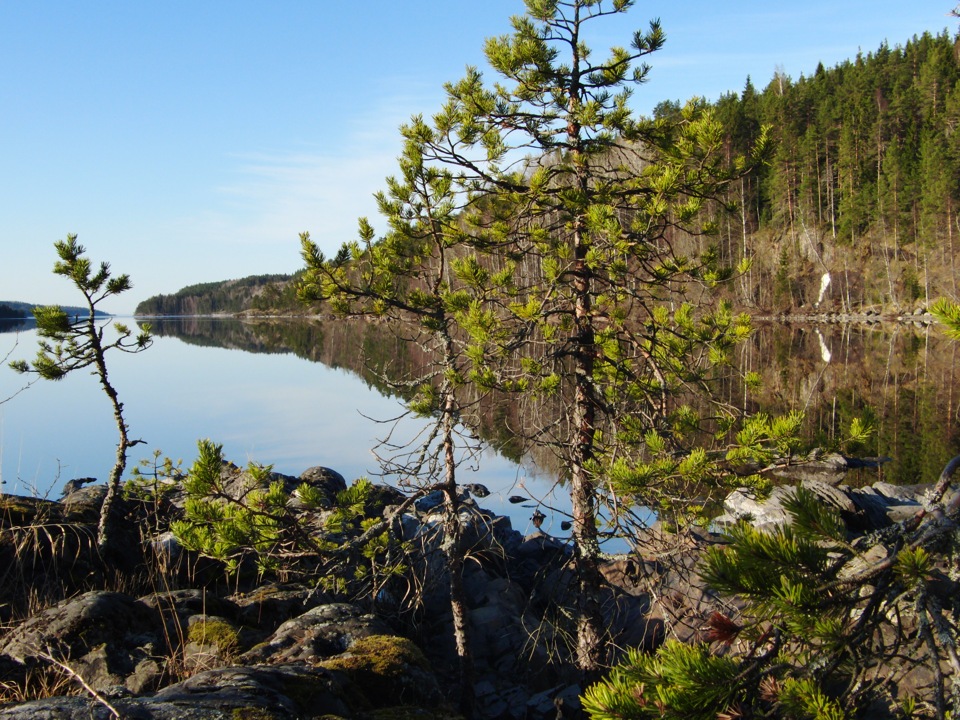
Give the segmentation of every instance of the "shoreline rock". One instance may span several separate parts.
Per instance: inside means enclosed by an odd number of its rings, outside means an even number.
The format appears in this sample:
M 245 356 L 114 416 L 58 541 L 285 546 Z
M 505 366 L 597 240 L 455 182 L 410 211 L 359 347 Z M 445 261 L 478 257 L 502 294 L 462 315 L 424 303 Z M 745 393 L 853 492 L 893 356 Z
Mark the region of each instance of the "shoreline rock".
M 26 687 L 28 675 L 49 665 L 44 655 L 59 658 L 119 712 L 130 718 L 238 718 L 283 720 L 325 714 L 355 718 L 401 704 L 418 708 L 418 717 L 453 718 L 453 698 L 444 691 L 456 685 L 456 664 L 443 545 L 442 513 L 427 499 L 398 518 L 404 541 L 417 549 L 410 560 L 420 604 L 412 611 L 387 592 L 362 602 L 346 602 L 316 587 L 268 580 L 238 589 L 168 538 L 150 540 L 164 551 L 130 558 L 123 565 L 158 561 L 179 585 L 141 595 L 106 590 L 103 577 L 76 581 L 80 591 L 31 615 L 0 638 L 0 682 Z M 538 529 L 525 537 L 513 529 L 509 518 L 485 511 L 467 492 L 462 499 L 463 534 L 471 556 L 464 573 L 476 676 L 476 718 L 527 720 L 578 717 L 580 690 L 564 638 L 571 633 L 575 583 L 569 544 Z M 737 613 L 737 603 L 719 597 L 698 578 L 697 565 L 705 549 L 725 541 L 721 533 L 692 529 L 679 535 L 654 526 L 637 539 L 638 552 L 604 561 L 601 570 L 607 583 L 602 599 L 606 623 L 617 647 L 654 650 L 669 636 L 688 642 L 703 642 L 706 621 L 714 612 Z M 853 533 L 893 524 L 917 511 L 928 486 L 897 487 L 884 483 L 854 489 L 816 476 L 850 467 L 845 458 L 826 456 L 810 476 L 798 482 L 838 509 Z M 0 706 L 0 720 L 108 718 L 111 710 L 92 697 L 56 697 Z M 746 518 L 763 528 L 788 521 L 782 502 L 790 488 L 780 486 L 762 501 L 741 490 L 730 494 L 715 529 Z M 51 505 L 24 502 L 21 515 L 7 515 L 6 528 L 38 511 L 76 520 L 76 531 L 96 519 L 97 486 L 86 486 Z M 327 468 L 310 468 L 298 478 L 276 476 L 292 488 L 307 480 L 332 495 L 346 487 L 342 477 Z M 377 492 L 376 512 L 381 513 L 405 496 L 385 486 Z M 94 544 L 71 551 L 75 566 L 83 569 Z M 242 470 L 224 466 L 239 492 L 245 492 Z M 46 559 L 58 546 L 37 549 Z M 170 513 L 183 500 L 173 492 Z M 5 497 L 10 507 L 21 507 L 17 500 Z M 136 515 L 135 502 L 124 511 Z

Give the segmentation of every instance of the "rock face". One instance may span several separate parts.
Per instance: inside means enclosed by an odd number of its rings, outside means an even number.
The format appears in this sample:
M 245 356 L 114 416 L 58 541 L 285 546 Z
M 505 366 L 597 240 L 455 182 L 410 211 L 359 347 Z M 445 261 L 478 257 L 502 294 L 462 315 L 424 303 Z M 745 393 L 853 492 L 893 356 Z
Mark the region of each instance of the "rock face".
M 923 495 L 927 490 L 927 486 L 897 486 L 881 482 L 869 487 L 853 488 L 842 485 L 837 486 L 815 479 L 807 479 L 798 484 L 818 495 L 824 503 L 838 509 L 848 528 L 855 532 L 867 532 L 889 526 L 915 514 L 922 506 Z M 745 489 L 734 490 L 724 501 L 725 513 L 714 520 L 715 524 L 721 527 L 744 519 L 761 528 L 769 528 L 787 523 L 790 517 L 782 503 L 793 492 L 792 487 L 775 487 L 767 498 L 760 499 Z M 948 491 L 945 500 L 948 504 L 956 491 Z
M 94 689 L 105 692 L 117 687 L 125 687 L 127 677 L 137 676 L 140 663 L 150 663 L 152 657 L 165 654 L 161 615 L 144 603 L 120 593 L 92 591 L 47 609 L 18 626 L 0 642 L 0 653 L 26 669 L 46 662 L 47 657 L 62 659 Z M 139 681 L 134 681 L 135 686 L 126 689 L 139 691 L 143 689 Z
M 316 717 L 329 714 L 350 717 L 359 709 L 368 710 L 399 703 L 442 706 L 441 686 L 424 656 L 409 640 L 395 635 L 383 621 L 348 604 L 322 604 L 282 623 L 268 639 L 241 653 L 252 634 L 246 633 L 230 619 L 209 614 L 191 614 L 201 593 L 180 591 L 138 599 L 114 592 L 95 591 L 64 602 L 33 617 L 3 639 L 0 649 L 7 681 L 51 657 L 62 661 L 107 702 L 126 716 L 152 718 L 220 717 L 281 718 Z M 46 699 L 0 709 L 2 718 L 82 718 L 111 716 L 104 702 L 75 697 Z M 178 662 L 187 679 L 156 689 L 172 673 L 171 662 Z M 239 604 L 220 600 L 209 604 L 233 616 L 243 616 Z
M 268 639 L 247 651 L 240 657 L 244 663 L 278 663 L 331 657 L 346 652 L 358 640 L 376 635 L 388 635 L 392 632 L 385 622 L 353 605 L 344 603 L 336 603 L 318 606 L 281 624 Z
M 231 667 L 201 672 L 181 682 L 169 686 L 148 697 L 108 697 L 101 701 L 80 697 L 57 697 L 0 707 L 0 718 L 7 720 L 112 720 L 115 716 L 113 709 L 123 718 L 150 720 L 289 720 L 328 716 L 351 717 L 353 712 L 346 700 L 348 681 L 339 673 L 301 664 L 292 664 L 275 667 Z

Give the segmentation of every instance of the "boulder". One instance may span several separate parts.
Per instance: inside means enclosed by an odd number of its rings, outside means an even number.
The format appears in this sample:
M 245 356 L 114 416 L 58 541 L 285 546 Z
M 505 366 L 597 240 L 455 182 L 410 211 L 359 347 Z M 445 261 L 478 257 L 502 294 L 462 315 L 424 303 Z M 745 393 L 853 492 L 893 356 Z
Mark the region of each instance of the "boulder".
M 315 487 L 322 487 L 332 494 L 345 490 L 347 486 L 345 478 L 337 471 L 325 466 L 312 466 L 301 473 L 299 477 L 301 482 L 305 482 Z
M 54 697 L 0 708 L 0 720 L 114 720 L 113 709 L 123 718 L 149 720 L 298 720 L 305 717 L 353 717 L 352 709 L 346 698 L 345 679 L 337 673 L 301 664 L 293 664 L 279 667 L 231 667 L 205 671 L 161 690 L 152 696 L 143 698 L 115 697 L 103 698 L 108 705 L 88 697 Z
M 728 494 L 724 501 L 725 514 L 714 518 L 713 523 L 719 527 L 734 524 L 742 520 L 747 520 L 757 528 L 771 528 L 786 524 L 789 520 L 789 516 L 782 503 L 789 493 L 791 489 L 780 486 L 774 488 L 767 497 L 761 497 L 749 489 L 739 488 Z
M 795 482 L 808 481 L 818 481 L 830 484 L 839 484 L 851 466 L 847 458 L 839 453 L 829 453 L 825 455 L 815 453 L 805 460 L 775 469 L 773 475 Z
M 323 466 L 314 466 L 301 473 L 298 484 L 305 483 L 322 491 L 331 506 L 337 494 L 347 489 L 347 484 L 343 476 L 334 470 Z M 287 490 L 291 492 L 296 488 L 292 487 Z
M 416 706 L 437 707 L 442 705 L 444 699 L 438 681 L 423 653 L 411 640 L 393 635 L 371 635 L 357 639 L 351 643 L 347 652 L 321 663 L 322 667 L 345 674 L 356 694 L 357 705 L 367 705 L 370 709 L 397 706 Z
M 843 485 L 837 486 L 815 479 L 802 480 L 800 485 L 816 494 L 824 503 L 837 509 L 849 529 L 854 532 L 867 532 L 885 527 L 910 517 L 920 509 L 920 505 L 915 498 L 922 494 L 919 489 L 908 489 L 898 492 L 890 484 L 880 483 L 874 486 L 854 489 Z M 733 491 L 725 498 L 724 505 L 725 513 L 714 519 L 714 525 L 721 527 L 746 519 L 759 529 L 768 529 L 790 523 L 790 516 L 784 506 L 784 500 L 794 492 L 793 486 L 778 486 L 765 498 L 759 497 L 751 491 L 743 488 Z
M 365 613 L 355 606 L 343 603 L 333 603 L 316 607 L 280 625 L 270 637 L 241 656 L 244 663 L 269 663 L 273 664 L 298 660 L 315 660 L 332 657 L 348 650 L 357 640 L 375 635 L 389 634 L 390 630 L 383 621 L 371 614 Z
M 187 618 L 186 634 L 179 652 L 184 671 L 188 673 L 195 673 L 202 670 L 228 666 L 235 660 L 241 645 L 241 631 L 234 624 L 225 618 L 214 615 L 198 614 Z
M 611 617 L 621 626 L 621 647 L 641 647 L 653 651 L 668 636 L 684 642 L 701 642 L 708 617 L 718 610 L 728 614 L 736 610 L 730 599 L 722 599 L 704 583 L 699 574 L 699 563 L 707 548 L 725 542 L 723 536 L 692 527 L 679 532 L 670 532 L 658 524 L 649 528 L 638 537 L 637 546 L 643 553 L 601 564 L 601 571 L 610 586 L 633 598 L 634 605 L 624 605 L 622 595 L 618 595 L 621 615 Z
M 319 589 L 295 584 L 265 583 L 250 591 L 233 596 L 229 599 L 238 607 L 238 620 L 244 626 L 251 629 L 256 628 L 262 635 L 258 641 L 264 640 L 270 635 L 283 623 L 302 614 L 312 608 L 333 602 L 328 593 Z
M 529 720 L 550 720 L 568 718 L 579 718 L 581 714 L 581 706 L 580 697 L 582 691 L 579 685 L 567 685 L 555 687 L 535 695 L 527 701 L 524 719 Z
M 142 660 L 164 653 L 166 646 L 160 614 L 146 604 L 122 593 L 101 591 L 91 591 L 47 609 L 27 620 L 8 634 L 0 643 L 0 654 L 26 667 L 45 662 L 45 654 L 65 661 L 95 689 L 104 691 L 124 684 L 127 677 L 132 674 Z

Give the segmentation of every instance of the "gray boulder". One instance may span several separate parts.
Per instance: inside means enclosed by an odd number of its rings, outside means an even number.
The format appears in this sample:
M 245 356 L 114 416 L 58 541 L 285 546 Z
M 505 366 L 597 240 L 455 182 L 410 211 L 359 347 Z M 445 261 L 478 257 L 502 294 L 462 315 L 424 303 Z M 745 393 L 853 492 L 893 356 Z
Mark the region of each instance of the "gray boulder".
M 114 720 L 114 710 L 128 720 L 295 720 L 305 717 L 335 716 L 352 717 L 350 705 L 345 701 L 344 677 L 335 672 L 302 664 L 291 664 L 278 667 L 231 667 L 205 671 L 144 698 L 116 697 L 104 698 L 104 702 L 85 697 L 54 697 L 0 708 L 0 720 Z
M 347 651 L 357 639 L 377 635 L 387 635 L 391 632 L 384 622 L 373 615 L 365 613 L 355 606 L 342 603 L 333 603 L 319 606 L 283 623 L 269 638 L 242 655 L 243 663 L 269 663 L 273 664 L 298 660 L 314 660 L 331 657 Z
M 118 686 L 124 686 L 126 678 L 134 673 L 141 662 L 165 653 L 166 644 L 160 614 L 143 602 L 118 592 L 92 591 L 53 606 L 30 618 L 7 635 L 0 644 L 0 653 L 26 668 L 46 662 L 44 655 L 65 661 L 97 691 L 107 691 Z M 141 690 L 142 680 L 138 680 L 136 689 Z

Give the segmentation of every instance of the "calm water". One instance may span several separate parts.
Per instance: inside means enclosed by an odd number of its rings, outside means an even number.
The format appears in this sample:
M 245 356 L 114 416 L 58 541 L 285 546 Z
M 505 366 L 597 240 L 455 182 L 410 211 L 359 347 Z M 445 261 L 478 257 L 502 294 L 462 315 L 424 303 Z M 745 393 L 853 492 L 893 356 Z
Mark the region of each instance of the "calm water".
M 207 437 L 224 445 L 226 457 L 241 466 L 251 461 L 272 464 L 278 472 L 295 475 L 316 464 L 333 468 L 351 480 L 365 475 L 378 480 L 379 466 L 371 451 L 393 426 L 376 422 L 400 416 L 402 408 L 367 366 L 407 369 L 417 363 L 408 344 L 387 341 L 368 324 L 272 322 L 244 323 L 223 320 L 187 319 L 157 321 L 155 346 L 136 356 L 114 352 L 109 359 L 111 379 L 124 402 L 132 436 L 146 441 L 132 451 L 131 464 L 157 450 L 190 466 L 198 439 Z M 933 482 L 948 459 L 960 452 L 960 343 L 945 341 L 934 328 L 762 325 L 736 359 L 743 369 L 761 373 L 764 391 L 745 395 L 735 384 L 725 390 L 732 402 L 775 412 L 796 408 L 806 411 L 808 434 L 824 444 L 840 436 L 853 417 L 867 418 L 877 430 L 868 444 L 850 451 L 894 458 L 880 470 L 850 481 Z M 37 382 L 0 406 L 0 478 L 5 492 L 58 497 L 64 481 L 77 477 L 106 477 L 114 459 L 115 431 L 109 406 L 94 377 L 80 372 L 57 383 Z M 515 529 L 528 530 L 532 507 L 508 503 L 509 495 L 534 497 L 562 510 L 569 505 L 562 488 L 552 495 L 553 475 L 539 471 L 532 462 L 515 462 L 488 450 L 479 460 L 462 466 L 459 481 L 484 483 L 494 494 L 481 503 L 495 512 L 511 515 Z M 37 340 L 32 330 L 0 333 L 0 359 L 32 358 Z M 14 394 L 28 380 L 0 366 L 0 401 Z M 390 439 L 400 443 L 416 436 L 424 424 L 407 420 Z M 505 425 L 492 414 L 487 433 L 506 435 Z M 559 535 L 560 514 L 549 513 L 545 527 Z
M 110 378 L 123 402 L 132 437 L 146 441 L 132 450 L 130 465 L 158 449 L 189 466 L 195 456 L 197 439 L 208 438 L 224 445 L 225 456 L 240 466 L 252 461 L 273 465 L 277 472 L 296 475 L 312 465 L 333 467 L 349 481 L 365 475 L 377 481 L 378 464 L 371 451 L 393 426 L 377 422 L 402 415 L 400 400 L 384 396 L 354 372 L 313 362 L 281 349 L 260 347 L 260 352 L 195 344 L 197 337 L 158 336 L 151 348 L 137 356 L 114 352 L 108 359 Z M 108 401 L 93 376 L 80 372 L 57 382 L 40 381 L 0 406 L 0 470 L 5 493 L 59 497 L 63 482 L 76 477 L 106 478 L 115 456 L 116 433 Z M 530 508 L 508 503 L 507 497 L 517 494 L 545 499 L 548 504 L 566 504 L 562 489 L 553 498 L 551 481 L 536 476 L 534 466 L 523 467 L 488 450 L 479 461 L 466 464 L 460 471 L 460 482 L 481 482 L 494 493 L 481 504 L 497 513 L 510 515 L 515 528 L 523 531 L 529 527 Z M 34 331 L 0 333 L 0 357 L 31 359 L 35 353 L 36 337 Z M 15 373 L 4 365 L 0 370 L 0 401 L 15 393 L 29 378 Z M 411 420 L 394 430 L 393 441 L 416 437 L 424 423 Z M 221 323 L 215 321 L 191 322 L 190 328 L 202 331 Z

